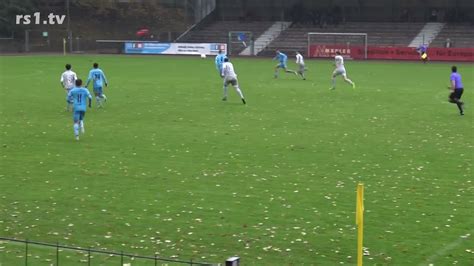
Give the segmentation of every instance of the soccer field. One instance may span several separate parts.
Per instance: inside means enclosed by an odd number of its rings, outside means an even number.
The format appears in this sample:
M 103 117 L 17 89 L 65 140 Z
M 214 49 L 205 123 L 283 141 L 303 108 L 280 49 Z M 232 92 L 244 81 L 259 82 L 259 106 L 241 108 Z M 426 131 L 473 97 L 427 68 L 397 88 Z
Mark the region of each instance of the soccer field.
M 353 89 L 338 77 L 336 90 L 329 91 L 332 61 L 307 61 L 307 80 L 303 81 L 292 75 L 281 73 L 279 79 L 273 79 L 273 67 L 276 62 L 269 59 L 232 59 L 247 105 L 243 105 L 234 90 L 230 86 L 228 102 L 222 102 L 222 82 L 215 69 L 213 58 L 150 56 L 113 56 L 81 55 L 77 56 L 0 56 L 0 236 L 150 255 L 197 261 L 220 262 L 233 255 L 241 256 L 243 265 L 331 265 L 356 263 L 355 188 L 360 181 L 365 185 L 365 222 L 364 245 L 367 249 L 363 260 L 369 265 L 472 265 L 474 261 L 474 215 L 474 186 L 472 178 L 473 150 L 473 113 L 474 65 L 457 64 L 465 86 L 466 116 L 459 116 L 456 106 L 447 102 L 449 78 L 451 63 L 346 61 L 346 69 L 358 88 Z M 98 62 L 110 81 L 104 93 L 109 97 L 104 109 L 88 109 L 85 119 L 86 132 L 78 142 L 74 139 L 71 113 L 65 111 L 65 95 L 58 81 L 66 63 L 71 63 L 75 72 L 85 80 L 93 62 Z M 0 265 L 23 265 L 23 246 L 0 241 Z M 50 265 L 56 250 L 31 249 L 30 265 Z M 80 265 L 85 263 L 82 255 L 63 252 L 63 265 Z M 92 265 L 109 265 L 117 262 L 116 258 L 95 256 Z M 131 265 L 154 265 L 143 261 Z

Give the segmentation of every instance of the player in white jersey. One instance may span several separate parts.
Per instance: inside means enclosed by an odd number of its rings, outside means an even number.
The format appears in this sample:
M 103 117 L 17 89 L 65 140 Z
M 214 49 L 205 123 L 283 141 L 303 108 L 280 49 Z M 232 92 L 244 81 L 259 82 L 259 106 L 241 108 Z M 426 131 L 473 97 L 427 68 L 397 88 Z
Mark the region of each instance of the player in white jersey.
M 66 71 L 62 73 L 60 80 L 61 86 L 65 89 L 66 95 L 66 101 L 67 103 L 66 110 L 72 109 L 72 102 L 68 98 L 68 94 L 71 89 L 75 87 L 75 81 L 77 80 L 77 76 L 76 73 L 71 70 L 71 65 L 69 64 L 65 64 Z
M 343 79 L 348 83 L 351 84 L 352 87 L 355 88 L 355 83 L 348 78 L 346 72 L 344 65 L 344 60 L 339 51 L 336 52 L 335 61 L 335 70 L 333 71 L 332 78 L 332 86 L 330 89 L 330 90 L 334 90 L 335 88 L 335 79 L 338 75 L 342 75 Z
M 226 57 L 222 66 L 221 74 L 221 78 L 222 76 L 224 80 L 224 95 L 222 100 L 225 101 L 227 100 L 227 86 L 230 84 L 234 87 L 236 91 L 239 95 L 244 105 L 245 104 L 246 104 L 242 91 L 240 90 L 237 78 L 237 75 L 234 70 L 232 63 L 230 63 L 228 58 Z
M 303 79 L 304 80 L 306 80 L 304 73 L 306 69 L 305 66 L 304 59 L 300 52 L 296 52 L 296 64 L 297 64 L 299 68 L 297 72 Z

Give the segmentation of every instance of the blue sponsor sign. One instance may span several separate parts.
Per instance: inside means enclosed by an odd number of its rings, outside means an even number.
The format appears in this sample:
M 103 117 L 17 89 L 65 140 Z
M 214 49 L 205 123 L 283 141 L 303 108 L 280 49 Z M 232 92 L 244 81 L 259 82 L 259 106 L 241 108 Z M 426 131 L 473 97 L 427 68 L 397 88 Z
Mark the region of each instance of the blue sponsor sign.
M 132 43 L 128 42 L 130 43 L 125 43 L 125 53 L 138 54 L 162 54 L 166 52 L 171 46 L 171 44 L 169 43 L 161 43 L 139 42 L 134 42 Z

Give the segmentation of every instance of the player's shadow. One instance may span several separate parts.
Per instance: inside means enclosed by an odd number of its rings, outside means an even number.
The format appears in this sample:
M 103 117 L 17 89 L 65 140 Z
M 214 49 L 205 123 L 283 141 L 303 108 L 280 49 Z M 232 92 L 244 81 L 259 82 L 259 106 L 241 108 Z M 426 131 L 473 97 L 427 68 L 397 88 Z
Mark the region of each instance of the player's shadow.
M 227 102 L 229 101 L 221 103 L 224 105 L 234 106 L 238 105 L 245 106 L 242 102 Z

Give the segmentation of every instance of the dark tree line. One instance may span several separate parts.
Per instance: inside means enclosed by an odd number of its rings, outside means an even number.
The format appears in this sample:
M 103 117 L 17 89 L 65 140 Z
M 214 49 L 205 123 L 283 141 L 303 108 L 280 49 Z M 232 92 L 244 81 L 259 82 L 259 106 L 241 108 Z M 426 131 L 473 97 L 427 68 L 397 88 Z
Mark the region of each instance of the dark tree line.
M 17 31 L 22 29 L 24 27 L 21 25 L 16 25 L 16 15 L 21 14 L 30 14 L 37 10 L 37 1 L 31 0 L 0 0 L 0 37 L 9 37 L 13 35 Z
M 69 6 L 71 22 L 71 28 L 74 28 L 77 23 L 83 25 L 89 23 L 100 26 L 102 22 L 107 22 L 108 25 L 113 24 L 118 26 L 123 25 L 134 26 L 138 28 L 143 27 L 155 27 L 172 24 L 172 22 L 184 22 L 184 11 L 179 8 L 168 8 L 160 4 L 160 1 L 145 1 L 131 0 L 125 3 L 115 0 L 69 0 Z M 18 33 L 24 31 L 25 29 L 35 27 L 35 25 L 16 25 L 16 15 L 21 14 L 32 14 L 35 12 L 40 12 L 42 16 L 51 12 L 61 15 L 66 15 L 66 0 L 0 0 L 0 37 L 10 36 L 14 33 Z

